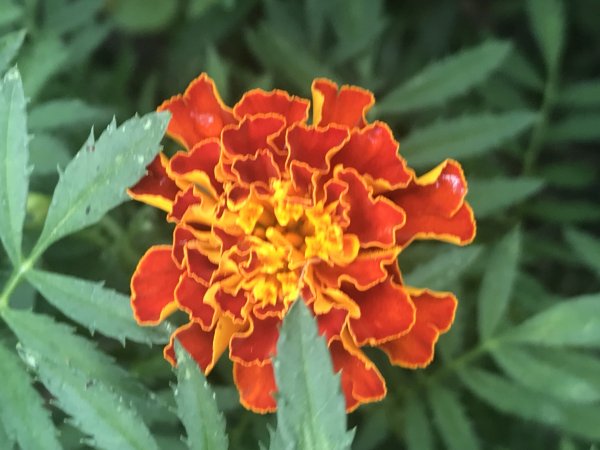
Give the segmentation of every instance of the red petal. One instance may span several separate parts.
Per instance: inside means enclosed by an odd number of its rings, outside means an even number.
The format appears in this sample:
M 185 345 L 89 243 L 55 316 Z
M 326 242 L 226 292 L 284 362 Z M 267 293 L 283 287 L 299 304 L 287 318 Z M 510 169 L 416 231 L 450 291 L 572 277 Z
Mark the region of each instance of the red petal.
M 194 241 L 196 239 L 195 235 L 191 229 L 183 224 L 179 224 L 174 228 L 173 239 L 172 256 L 180 268 L 183 268 L 184 258 L 185 256 L 184 249 L 190 241 Z
M 234 107 L 234 114 L 240 119 L 247 115 L 276 113 L 284 117 L 288 126 L 298 122 L 305 122 L 308 117 L 309 101 L 295 96 L 290 96 L 287 92 L 280 90 L 274 90 L 270 92 L 266 92 L 260 89 L 255 89 L 246 93 Z
M 227 127 L 222 134 L 222 144 L 225 151 L 228 155 L 232 157 L 240 155 L 255 155 L 259 150 L 266 149 L 270 149 L 274 150 L 272 143 L 272 139 L 279 134 L 285 124 L 284 119 L 276 116 L 246 116 L 238 125 Z
M 261 364 L 270 359 L 276 352 L 276 345 L 279 334 L 279 326 L 281 319 L 274 317 L 270 317 L 260 320 L 255 317 L 251 319 L 248 330 L 238 333 L 232 338 L 230 346 L 230 360 L 243 364 L 253 364 L 257 363 Z
M 357 408 L 360 404 L 370 402 L 381 400 L 386 394 L 386 386 L 383 378 L 374 364 L 365 356 L 363 352 L 350 343 L 348 339 L 344 338 L 345 343 L 339 340 L 334 340 L 330 345 L 330 349 L 333 365 L 336 372 L 341 371 L 341 385 L 346 401 L 346 408 L 347 412 L 351 412 Z
M 306 163 L 310 167 L 318 170 L 323 173 L 328 172 L 330 167 L 330 161 L 333 156 L 349 138 L 349 134 L 347 129 L 336 126 L 330 126 L 326 128 L 322 128 L 308 127 L 302 124 L 298 124 L 287 130 L 286 140 L 289 151 L 287 166 L 293 161 Z
M 258 151 L 256 155 L 251 155 L 247 158 L 242 158 L 234 160 L 231 169 L 233 173 L 237 175 L 239 181 L 247 185 L 259 182 L 268 187 L 272 179 L 280 179 L 280 173 L 279 168 L 274 159 L 272 153 L 268 150 L 264 149 Z
M 346 323 L 346 319 L 348 315 L 348 311 L 344 309 L 333 308 L 326 314 L 315 315 L 319 330 L 319 334 L 325 336 L 328 343 L 333 339 L 340 336 L 343 328 Z
M 350 287 L 345 287 L 344 291 L 359 305 L 361 313 L 360 318 L 350 320 L 350 330 L 358 346 L 368 345 L 372 346 L 398 337 L 407 333 L 415 321 L 415 308 L 410 297 L 402 286 L 398 285 L 390 280 L 386 280 L 365 291 L 360 291 Z
M 204 302 L 204 295 L 207 291 L 207 287 L 198 282 L 185 273 L 181 278 L 175 292 L 176 299 L 181 309 L 187 312 L 193 320 L 199 322 L 203 329 L 208 330 L 213 327 L 216 318 L 214 308 Z
M 180 191 L 175 199 L 170 213 L 168 216 L 168 220 L 178 222 L 182 220 L 187 210 L 193 205 L 197 204 L 201 204 L 202 198 L 198 194 L 194 186 L 190 186 L 189 188 L 184 191 Z
M 174 292 L 179 280 L 181 273 L 171 255 L 171 247 L 166 245 L 152 246 L 140 260 L 131 280 L 131 305 L 137 322 L 141 324 L 157 324 L 176 309 Z
M 394 138 L 392 132 L 386 124 L 381 122 L 377 122 L 361 130 L 355 129 L 352 133 L 350 139 L 333 158 L 331 164 L 334 168 L 338 164 L 356 169 L 356 171 L 373 182 L 378 190 L 389 190 L 407 186 L 414 174 L 406 167 L 406 161 L 398 155 L 399 144 Z
M 188 152 L 178 152 L 170 159 L 170 171 L 173 175 L 189 182 L 198 184 L 205 187 L 208 191 L 213 190 L 219 195 L 223 192 L 223 186 L 215 177 L 215 168 L 219 162 L 220 152 L 220 145 L 219 141 L 215 139 L 203 141 L 197 144 Z
M 353 169 L 345 169 L 337 172 L 337 177 L 348 184 L 349 189 L 342 201 L 349 205 L 348 215 L 351 220 L 346 232 L 358 235 L 362 247 L 373 246 L 392 246 L 395 242 L 395 232 L 405 224 L 405 214 L 403 210 L 386 198 L 379 196 L 375 199 L 363 181 Z
M 410 294 L 416 308 L 416 321 L 409 333 L 395 340 L 380 345 L 381 349 L 387 353 L 391 363 L 404 367 L 413 368 L 426 367 L 434 358 L 434 347 L 440 335 L 448 330 L 453 322 L 457 305 L 456 298 L 451 294 L 434 292 L 426 290 L 411 290 Z
M 256 364 L 248 365 L 241 364 L 234 362 L 233 372 L 234 380 L 240 395 L 240 402 L 244 407 L 257 413 L 262 414 L 275 411 L 276 407 L 276 402 L 274 396 L 277 390 L 272 363 L 268 361 L 263 365 Z
M 131 187 L 128 191 L 129 195 L 134 199 L 169 212 L 171 211 L 172 204 L 180 190 L 172 179 L 167 174 L 166 167 L 168 163 L 168 158 L 160 152 L 147 167 L 147 172 L 138 182 L 135 186 Z
M 363 252 L 358 255 L 356 259 L 346 266 L 330 266 L 329 264 L 322 262 L 315 265 L 315 274 L 329 286 L 334 287 L 340 287 L 343 281 L 350 282 L 357 288 L 361 290 L 367 289 L 383 281 L 388 275 L 385 266 L 391 262 L 396 261 L 396 255 L 382 252 L 375 252 L 369 253 Z
M 339 124 L 351 127 L 363 127 L 366 123 L 366 113 L 372 107 L 375 102 L 374 96 L 371 92 L 355 86 L 343 85 L 338 93 L 338 85 L 329 80 L 325 79 L 316 79 L 312 84 L 313 106 L 314 104 L 313 117 L 313 124 L 320 126 L 324 126 L 332 123 Z
M 467 191 L 467 185 L 460 165 L 456 162 L 450 160 L 442 164 L 435 169 L 414 181 L 407 189 L 401 189 L 393 192 L 388 195 L 391 199 L 406 211 L 406 225 L 396 232 L 397 241 L 401 245 L 406 245 L 416 238 L 427 239 L 439 239 L 458 244 L 466 244 L 472 241 L 475 235 L 475 223 L 472 211 L 469 205 L 464 202 Z
M 229 314 L 234 322 L 239 323 L 244 321 L 247 314 L 244 310 L 244 308 L 247 304 L 247 296 L 246 291 L 240 290 L 237 295 L 230 294 L 220 289 L 215 293 L 215 301 L 219 307 L 225 314 Z
M 189 275 L 199 282 L 208 286 L 211 281 L 213 275 L 218 266 L 211 262 L 208 257 L 199 250 L 189 246 L 184 247 L 185 259 L 185 263 L 187 267 Z
M 190 83 L 184 94 L 175 96 L 164 102 L 157 111 L 169 110 L 172 115 L 167 131 L 168 134 L 183 144 L 186 148 L 190 149 L 205 138 L 218 137 L 225 125 L 235 122 L 231 109 L 224 105 L 218 93 L 214 83 L 206 74 L 202 74 Z

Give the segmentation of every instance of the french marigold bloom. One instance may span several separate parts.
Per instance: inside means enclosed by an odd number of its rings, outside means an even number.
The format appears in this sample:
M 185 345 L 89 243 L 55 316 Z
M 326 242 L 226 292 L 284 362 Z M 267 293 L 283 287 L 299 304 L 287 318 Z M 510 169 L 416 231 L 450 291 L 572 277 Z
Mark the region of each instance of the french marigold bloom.
M 408 368 L 423 368 L 433 360 L 435 341 L 452 325 L 457 303 L 453 294 L 404 286 L 396 256 L 415 239 L 436 239 L 462 245 L 474 240 L 475 224 L 472 210 L 465 200 L 467 185 L 460 165 L 450 159 L 418 178 L 398 153 L 399 145 L 385 122 L 368 122 L 365 115 L 374 102 L 372 93 L 357 87 L 337 85 L 328 80 L 316 79 L 312 86 L 312 119 L 309 123 L 310 101 L 281 91 L 251 90 L 231 109 L 222 102 L 212 80 L 204 74 L 192 82 L 185 93 L 164 102 L 158 110 L 169 110 L 172 116 L 167 133 L 184 147 L 170 159 L 161 154 L 149 165 L 146 176 L 130 189 L 131 197 L 164 210 L 174 226 L 172 245 L 154 245 L 141 259 L 131 281 L 132 305 L 136 320 L 143 325 L 155 325 L 178 308 L 189 315 L 189 323 L 176 330 L 164 351 L 165 358 L 175 365 L 173 342 L 177 338 L 207 374 L 226 350 L 233 363 L 233 373 L 243 406 L 260 413 L 274 411 L 276 386 L 272 366 L 280 324 L 293 302 L 302 297 L 316 318 L 320 332 L 326 338 L 335 370 L 340 372 L 348 412 L 362 404 L 385 397 L 387 385 L 376 367 L 361 350 L 364 346 L 383 349 L 392 364 Z

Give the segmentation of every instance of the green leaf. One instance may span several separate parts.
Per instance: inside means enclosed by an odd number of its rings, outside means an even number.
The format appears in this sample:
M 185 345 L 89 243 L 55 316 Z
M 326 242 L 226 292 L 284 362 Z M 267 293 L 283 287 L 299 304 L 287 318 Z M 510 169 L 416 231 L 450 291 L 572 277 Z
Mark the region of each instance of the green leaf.
M 30 270 L 25 276 L 48 301 L 68 317 L 88 328 L 93 332 L 98 331 L 107 336 L 120 340 L 124 343 L 125 339 L 146 343 L 166 343 L 170 335 L 165 327 L 141 327 L 135 322 L 128 297 L 110 289 L 104 288 L 101 283 L 97 283 L 72 277 L 39 270 Z
M 563 224 L 590 223 L 596 222 L 600 220 L 600 206 L 598 202 L 574 199 L 565 199 L 543 198 L 529 204 L 525 212 L 528 215 L 547 223 Z
M 548 185 L 566 189 L 582 189 L 593 185 L 598 176 L 599 168 L 584 160 L 576 161 L 567 161 L 563 159 L 558 162 L 548 164 L 541 167 L 539 171 L 540 175 Z
M 180 345 L 176 342 L 177 364 L 176 372 L 178 382 L 174 392 L 179 415 L 186 429 L 188 446 L 192 450 L 228 449 L 228 440 L 225 431 L 225 420 L 218 408 L 214 393 L 208 384 L 204 375 L 199 369 L 198 365 Z
M 485 272 L 479 293 L 478 325 L 480 338 L 484 340 L 493 335 L 499 323 L 506 312 L 511 295 L 513 286 L 518 270 L 518 262 L 521 244 L 521 229 L 517 227 L 506 235 L 492 250 Z
M 479 219 L 490 216 L 512 206 L 520 203 L 529 197 L 536 194 L 543 188 L 544 182 L 540 179 L 528 177 L 509 178 L 505 177 L 499 177 L 485 180 L 475 179 L 469 179 L 469 191 L 467 199 L 473 208 L 475 213 L 475 217 Z
M 600 239 L 597 238 L 589 234 L 573 229 L 567 229 L 565 232 L 565 237 L 567 241 L 575 251 L 582 261 L 599 275 L 600 275 Z
M 549 130 L 547 139 L 551 142 L 556 143 L 574 142 L 583 143 L 600 141 L 600 128 L 598 125 L 600 122 L 600 113 L 573 113 L 566 116 L 566 118 L 553 125 Z
M 298 299 L 287 314 L 280 331 L 277 347 L 277 354 L 274 364 L 275 376 L 278 389 L 277 427 L 275 441 L 284 442 L 291 448 L 304 449 L 320 449 L 325 450 L 350 448 L 353 434 L 346 431 L 346 422 L 345 403 L 340 386 L 339 375 L 334 374 L 330 354 L 324 340 L 317 332 L 317 327 L 303 300 Z M 272 444 L 271 449 L 282 448 Z
M 558 99 L 559 104 L 567 108 L 595 108 L 600 107 L 600 79 L 593 79 L 571 84 L 564 88 Z
M 511 47 L 509 43 L 498 41 L 487 41 L 480 45 L 450 56 L 438 62 L 431 64 L 406 82 L 393 90 L 378 103 L 376 111 L 380 114 L 388 114 L 403 113 L 440 105 L 472 88 L 487 78 L 491 73 L 497 69 L 508 54 Z
M 77 125 L 89 125 L 102 120 L 106 120 L 110 118 L 108 111 L 100 107 L 90 105 L 79 99 L 59 99 L 39 104 L 30 111 L 29 120 L 30 129 L 34 131 L 43 131 L 66 127 L 73 127 Z
M 3 27 L 12 23 L 19 19 L 23 14 L 23 7 L 17 4 L 12 0 L 0 0 L 0 10 L 2 13 L 0 16 L 0 27 Z
M 480 448 L 478 441 L 471 424 L 459 400 L 451 390 L 440 386 L 435 386 L 429 389 L 428 394 L 429 401 L 434 417 L 438 429 L 447 449 L 452 450 L 474 450 Z
M 517 48 L 513 48 L 502 66 L 502 72 L 513 81 L 521 85 L 534 91 L 542 91 L 544 87 L 544 82 L 538 73 L 536 69 L 531 63 Z
M 404 433 L 406 444 L 408 450 L 432 450 L 435 448 L 433 440 L 433 433 L 432 426 L 427 414 L 424 402 L 422 397 L 411 393 L 407 398 L 405 406 L 405 412 L 406 416 L 404 424 Z
M 45 133 L 40 133 L 34 135 L 30 143 L 30 152 L 29 159 L 32 166 L 32 174 L 38 175 L 56 174 L 60 167 L 64 169 L 71 159 L 68 146 L 63 140 L 53 135 Z
M 539 313 L 511 330 L 506 337 L 512 341 L 549 346 L 576 346 L 596 348 L 600 348 L 600 294 L 592 294 L 579 297 L 561 302 Z
M 56 431 L 50 417 L 49 411 L 43 407 L 42 399 L 31 384 L 32 380 L 13 351 L 8 350 L 2 342 L 0 342 L 0 371 L 2 375 L 2 381 L 0 385 L 0 417 L 3 427 L 11 441 L 17 441 L 22 449 L 57 450 L 61 448 L 56 436 Z M 13 448 L 8 446 L 2 448 Z
M 27 167 L 28 155 L 28 142 L 24 94 L 20 75 L 17 69 L 13 68 L 7 72 L 0 83 L 0 211 L 0 239 L 6 250 L 11 261 L 16 265 L 21 258 L 22 229 L 26 211 L 29 171 Z
M 19 65 L 22 74 L 25 92 L 29 98 L 35 98 L 50 79 L 63 69 L 68 56 L 67 50 L 64 45 L 58 38 L 51 36 L 44 36 L 33 42 L 33 46 L 27 48 L 28 51 L 24 52 L 19 59 Z
M 108 211 L 121 203 L 127 198 L 126 189 L 139 180 L 158 151 L 160 142 L 169 119 L 168 113 L 151 113 L 141 117 L 135 117 L 122 124 L 118 129 L 113 122 L 94 143 L 92 135 L 66 168 L 55 189 L 46 220 L 40 237 L 32 253 L 40 252 L 59 239 L 96 222 Z
M 21 352 L 23 360 L 37 372 L 39 378 L 49 391 L 54 395 L 56 404 L 64 411 L 71 416 L 74 424 L 85 433 L 92 437 L 94 447 L 109 450 L 158 450 L 158 447 L 142 419 L 132 407 L 123 399 L 101 382 L 74 367 L 54 360 L 51 355 L 45 356 L 25 348 Z
M 432 289 L 440 290 L 449 289 L 450 285 L 461 276 L 478 257 L 482 251 L 483 247 L 476 245 L 472 245 L 464 248 L 455 248 L 441 253 L 427 263 L 419 265 L 405 277 L 407 285 L 418 287 L 425 286 Z
M 45 28 L 57 34 L 65 34 L 73 31 L 85 26 L 93 23 L 95 18 L 105 5 L 102 0 L 75 0 L 69 2 L 58 8 L 46 8 L 46 13 Z
M 26 33 L 25 29 L 18 31 L 6 34 L 0 37 L 0 75 L 3 74 L 12 60 L 17 54 L 23 43 Z
M 479 114 L 475 116 L 467 116 L 457 119 L 439 121 L 427 127 L 413 131 L 401 144 L 401 153 L 412 166 L 420 166 L 436 164 L 447 158 L 454 158 L 459 159 L 482 154 L 497 148 L 502 142 L 519 134 L 531 126 L 535 120 L 536 115 L 532 113 L 523 111 L 515 111 L 501 114 Z
M 114 2 L 112 14 L 117 24 L 127 31 L 135 33 L 140 33 L 156 31 L 163 29 L 170 23 L 177 13 L 179 3 L 175 0 L 165 0 L 154 3 L 152 8 L 148 8 L 147 0 L 119 0 Z
M 558 401 L 548 396 L 528 389 L 511 382 L 500 376 L 478 369 L 464 369 L 458 373 L 462 380 L 471 392 L 500 411 L 520 417 L 528 420 L 532 420 L 549 425 L 586 439 L 595 440 L 600 440 L 600 427 L 598 427 L 598 420 L 600 409 L 597 405 L 582 405 L 570 404 Z
M 502 345 L 492 348 L 492 355 L 500 367 L 513 379 L 517 382 L 532 390 L 547 394 L 563 401 L 586 404 L 597 402 L 600 398 L 600 360 L 581 353 L 576 353 L 571 350 L 565 351 L 555 350 L 546 353 L 546 358 L 539 358 L 535 349 L 526 349 L 511 345 Z
M 563 51 L 565 35 L 565 14 L 562 0 L 527 0 L 527 8 L 533 33 L 543 54 L 547 67 L 550 72 L 555 70 L 559 62 Z

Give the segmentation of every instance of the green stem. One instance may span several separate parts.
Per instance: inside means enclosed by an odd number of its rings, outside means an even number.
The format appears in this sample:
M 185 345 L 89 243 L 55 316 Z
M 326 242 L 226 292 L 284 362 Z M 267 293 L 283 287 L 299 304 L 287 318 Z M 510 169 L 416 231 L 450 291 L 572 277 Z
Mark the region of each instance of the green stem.
M 35 260 L 32 256 L 28 258 L 20 263 L 18 267 L 14 268 L 9 278 L 5 284 L 0 294 L 0 312 L 7 308 L 10 297 L 22 279 L 25 274 L 31 269 Z
M 529 143 L 524 155 L 523 174 L 528 176 L 533 172 L 542 147 L 547 129 L 549 116 L 553 107 L 557 87 L 558 77 L 558 65 L 550 71 L 545 85 L 542 104 L 539 113 L 540 116 L 532 132 Z

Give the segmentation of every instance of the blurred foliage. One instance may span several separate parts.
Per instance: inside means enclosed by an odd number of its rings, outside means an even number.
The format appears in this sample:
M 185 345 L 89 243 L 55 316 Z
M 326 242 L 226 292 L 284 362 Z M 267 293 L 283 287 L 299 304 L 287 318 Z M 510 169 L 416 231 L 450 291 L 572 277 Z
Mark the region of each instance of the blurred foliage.
M 379 354 L 372 354 L 389 384 L 385 401 L 361 408 L 350 416 L 355 449 L 583 449 L 600 440 L 600 217 L 600 111 L 599 2 L 595 0 L 415 1 L 343 0 L 0 0 L 0 74 L 7 73 L 0 103 L 0 120 L 27 114 L 27 128 L 9 135 L 14 145 L 0 189 L 0 220 L 6 252 L 0 251 L 0 285 L 11 286 L 13 264 L 20 268 L 20 207 L 26 208 L 22 254 L 34 252 L 36 269 L 14 291 L 3 317 L 20 341 L 22 358 L 46 387 L 29 385 L 29 376 L 13 350 L 17 339 L 1 324 L 0 448 L 9 448 L 16 434 L 22 448 L 120 448 L 120 441 L 99 442 L 97 436 L 102 412 L 114 406 L 120 422 L 101 422 L 105 432 L 123 432 L 124 423 L 142 446 L 151 431 L 160 448 L 185 448 L 179 437 L 185 432 L 172 410 L 199 406 L 178 404 L 168 384 L 176 379 L 159 348 L 143 344 L 162 340 L 160 336 L 127 328 L 127 311 L 119 307 L 104 312 L 100 302 L 126 302 L 130 276 L 142 252 L 151 244 L 170 240 L 170 230 L 156 211 L 130 202 L 103 214 L 124 199 L 108 189 L 92 207 L 92 219 L 83 207 L 70 224 L 73 234 L 50 246 L 59 236 L 41 230 L 63 217 L 70 200 L 63 196 L 62 211 L 51 200 L 54 187 L 76 179 L 64 168 L 89 135 L 90 125 L 104 130 L 114 113 L 119 123 L 137 112 L 146 114 L 204 70 L 215 79 L 224 99 L 232 105 L 246 89 L 278 87 L 308 97 L 312 79 L 319 75 L 374 90 L 379 101 L 369 117 L 390 122 L 408 163 L 422 173 L 447 156 L 462 161 L 470 186 L 469 196 L 479 221 L 476 244 L 459 250 L 439 243 L 419 242 L 399 256 L 407 284 L 457 292 L 460 304 L 454 328 L 440 339 L 436 361 L 426 370 L 410 371 L 393 367 Z M 254 415 L 240 407 L 225 357 L 210 377 L 219 410 L 225 414 L 230 449 L 256 449 L 258 441 L 267 442 L 274 417 Z M 14 63 L 21 72 L 26 100 L 14 96 Z M 63 412 L 86 411 L 81 418 L 66 421 Z M 29 145 L 29 163 L 15 150 Z M 82 192 L 88 187 L 75 184 L 63 190 Z M 89 330 L 98 330 L 95 347 L 89 340 Z M 107 288 L 75 278 L 106 282 Z M 68 361 L 69 371 L 59 368 L 60 359 Z M 75 330 L 63 323 L 83 323 Z M 136 176 L 123 173 L 121 183 Z M 48 402 L 50 392 L 62 400 Z

